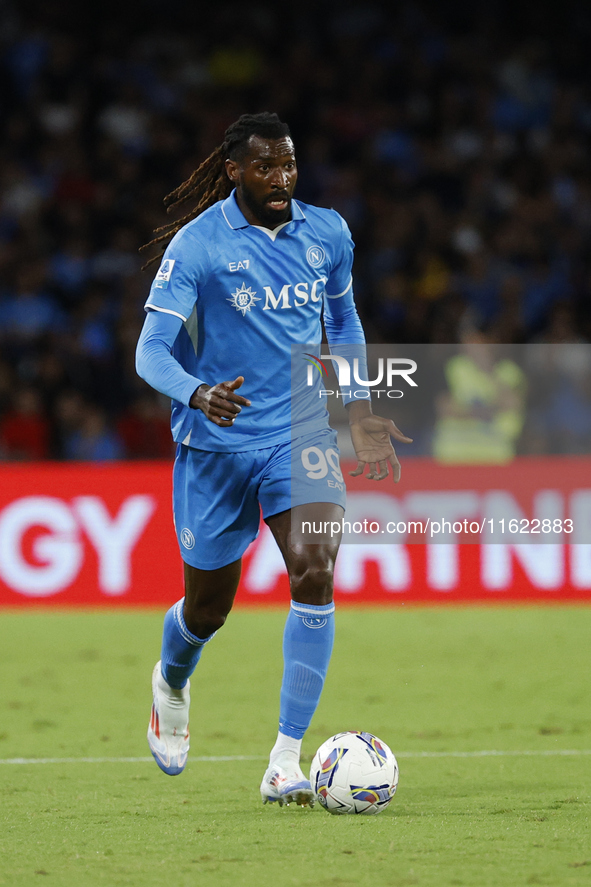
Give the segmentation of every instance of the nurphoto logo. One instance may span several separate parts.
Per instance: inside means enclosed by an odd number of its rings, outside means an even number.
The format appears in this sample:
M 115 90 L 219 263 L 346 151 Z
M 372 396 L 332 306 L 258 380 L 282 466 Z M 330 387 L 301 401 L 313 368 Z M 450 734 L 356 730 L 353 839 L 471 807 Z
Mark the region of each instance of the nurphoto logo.
M 411 387 L 418 387 L 416 382 L 410 377 L 417 371 L 417 362 L 409 358 L 378 358 L 377 374 L 374 379 L 364 379 L 360 378 L 359 359 L 354 357 L 352 371 L 349 359 L 335 354 L 322 354 L 318 357 L 312 354 L 304 353 L 304 359 L 308 362 L 307 375 L 307 386 L 311 388 L 314 384 L 314 370 L 318 371 L 321 376 L 328 376 L 327 368 L 323 361 L 330 360 L 336 365 L 336 369 L 340 391 L 321 388 L 319 396 L 340 395 L 345 388 L 349 394 L 352 384 L 351 375 L 354 382 L 363 389 L 351 392 L 352 396 L 359 399 L 368 399 L 372 394 L 378 397 L 383 393 L 388 397 L 397 399 L 403 397 L 404 392 L 399 389 L 394 389 L 394 382 L 401 380 Z M 385 381 L 386 388 L 376 388 Z

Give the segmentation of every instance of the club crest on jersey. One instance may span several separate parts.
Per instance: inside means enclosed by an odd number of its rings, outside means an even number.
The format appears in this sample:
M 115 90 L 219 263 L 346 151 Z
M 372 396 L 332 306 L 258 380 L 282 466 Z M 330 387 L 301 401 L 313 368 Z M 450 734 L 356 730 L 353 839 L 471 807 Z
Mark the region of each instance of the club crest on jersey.
M 312 267 L 316 268 L 322 265 L 325 259 L 325 252 L 322 246 L 314 245 L 309 247 L 307 251 L 306 256 L 308 262 Z
M 165 259 L 162 263 L 155 277 L 155 288 L 167 289 L 176 260 L 172 259 Z
M 254 307 L 256 302 L 261 300 L 255 295 L 256 291 L 254 291 L 243 282 L 241 287 L 238 287 L 234 293 L 232 293 L 231 298 L 227 299 L 237 310 L 242 312 L 243 316 Z

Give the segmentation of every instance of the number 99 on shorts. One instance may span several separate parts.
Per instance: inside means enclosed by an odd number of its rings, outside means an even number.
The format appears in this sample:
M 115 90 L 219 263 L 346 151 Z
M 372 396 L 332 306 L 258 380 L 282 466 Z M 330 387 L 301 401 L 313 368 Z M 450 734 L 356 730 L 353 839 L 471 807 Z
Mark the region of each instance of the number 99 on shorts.
M 345 506 L 346 485 L 340 466 L 336 432 L 329 428 L 324 431 L 292 439 L 292 505 L 316 502 L 331 502 Z
M 319 480 L 327 477 L 329 470 L 331 475 L 338 483 L 343 484 L 344 481 L 339 462 L 339 454 L 332 448 L 328 448 L 324 451 L 315 445 L 302 450 L 301 455 L 302 464 L 308 477 L 312 479 Z

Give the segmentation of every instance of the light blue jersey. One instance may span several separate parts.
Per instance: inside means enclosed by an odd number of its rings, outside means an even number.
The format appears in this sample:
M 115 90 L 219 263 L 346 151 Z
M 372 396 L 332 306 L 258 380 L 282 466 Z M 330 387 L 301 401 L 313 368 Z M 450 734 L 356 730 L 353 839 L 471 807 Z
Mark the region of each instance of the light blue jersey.
M 146 302 L 146 308 L 178 317 L 184 322 L 172 348 L 172 356 L 189 376 L 173 398 L 172 427 L 174 440 L 204 451 L 235 452 L 271 446 L 327 426 L 327 414 L 321 401 L 307 395 L 304 408 L 291 412 L 291 345 L 316 342 L 318 352 L 322 336 L 321 318 L 323 313 L 329 341 L 363 342 L 363 333 L 354 307 L 351 275 L 353 244 L 347 225 L 337 212 L 292 201 L 292 220 L 272 231 L 248 223 L 240 210 L 234 192 L 225 200 L 214 205 L 179 231 L 168 246 Z M 203 413 L 188 407 L 189 398 L 200 383 L 212 385 L 241 375 L 246 379 L 239 393 L 249 399 L 252 405 L 243 409 L 233 426 L 221 428 L 206 419 Z M 149 379 L 150 383 L 169 394 L 171 390 Z M 302 362 L 302 380 L 307 365 Z

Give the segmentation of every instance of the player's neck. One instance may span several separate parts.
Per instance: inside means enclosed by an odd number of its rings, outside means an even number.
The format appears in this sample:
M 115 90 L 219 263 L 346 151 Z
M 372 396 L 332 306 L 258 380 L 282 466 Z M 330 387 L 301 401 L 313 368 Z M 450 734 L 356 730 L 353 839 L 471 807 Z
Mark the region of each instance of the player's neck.
M 255 227 L 262 228 L 272 233 L 276 232 L 290 221 L 292 220 L 291 205 L 291 200 L 290 203 L 289 217 L 283 220 L 274 225 L 269 224 L 267 220 L 263 220 L 257 217 L 252 211 L 241 196 L 237 190 L 236 195 L 236 201 L 244 217 L 249 224 Z
M 268 225 L 261 224 L 260 222 L 250 223 L 255 227 L 262 229 L 268 232 L 273 235 L 287 225 L 291 219 L 285 221 L 272 228 Z

